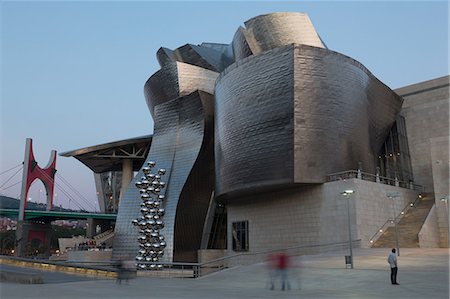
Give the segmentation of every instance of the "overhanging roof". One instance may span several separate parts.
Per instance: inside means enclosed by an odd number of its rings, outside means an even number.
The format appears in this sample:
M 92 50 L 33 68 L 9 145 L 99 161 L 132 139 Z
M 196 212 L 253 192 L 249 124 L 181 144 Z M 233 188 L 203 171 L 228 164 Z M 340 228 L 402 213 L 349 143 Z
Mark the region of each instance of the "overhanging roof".
M 96 173 L 100 173 L 108 171 L 121 171 L 123 160 L 132 160 L 133 166 L 133 171 L 138 171 L 141 167 L 145 160 L 149 151 L 153 134 L 144 136 L 127 139 L 91 146 L 74 150 L 61 153 L 58 155 L 66 157 L 74 157 Z

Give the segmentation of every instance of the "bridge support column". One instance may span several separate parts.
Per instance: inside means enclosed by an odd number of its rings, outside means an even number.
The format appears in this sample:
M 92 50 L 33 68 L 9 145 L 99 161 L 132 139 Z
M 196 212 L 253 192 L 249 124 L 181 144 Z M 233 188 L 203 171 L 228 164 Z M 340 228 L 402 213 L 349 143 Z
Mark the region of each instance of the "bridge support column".
M 15 248 L 15 255 L 19 257 L 26 257 L 39 255 L 45 257 L 50 256 L 50 245 L 52 234 L 52 228 L 50 223 L 44 223 L 22 220 L 17 223 L 16 235 Z

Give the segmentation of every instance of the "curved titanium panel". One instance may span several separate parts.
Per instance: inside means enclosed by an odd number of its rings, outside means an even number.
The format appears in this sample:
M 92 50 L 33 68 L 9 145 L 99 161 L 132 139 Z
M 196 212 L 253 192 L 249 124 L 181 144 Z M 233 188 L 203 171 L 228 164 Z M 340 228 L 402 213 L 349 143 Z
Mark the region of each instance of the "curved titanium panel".
M 303 44 L 317 47 L 326 48 L 322 42 L 307 14 L 291 12 L 285 12 L 283 13 L 272 13 L 255 17 L 245 22 L 246 29 L 239 28 L 233 40 L 233 45 L 236 61 L 248 56 L 249 51 L 254 55 L 280 47 L 292 44 Z
M 255 56 L 251 56 L 239 61 L 228 68 L 220 75 L 216 83 L 215 104 L 215 146 L 216 196 L 233 191 L 276 184 L 293 183 L 293 135 L 294 131 L 293 122 L 294 71 L 292 50 L 286 51 L 285 47 Z
M 159 48 L 156 54 L 157 59 L 160 66 L 161 67 L 162 67 L 171 62 L 177 61 L 176 60 L 174 56 L 173 51 L 167 48 L 162 47 L 160 48 Z
M 178 48 L 173 51 L 166 48 L 160 48 L 157 53 L 157 59 L 162 67 L 168 63 L 177 61 L 193 65 L 216 72 L 221 72 L 234 61 L 227 56 L 228 52 L 228 47 L 223 47 L 223 45 L 218 45 L 206 44 L 206 46 L 201 45 L 199 46 L 187 44 Z
M 179 255 L 185 261 L 196 261 L 196 257 L 192 253 L 191 247 L 200 248 L 203 225 L 213 187 L 214 174 L 208 173 L 209 178 L 201 180 L 203 192 L 198 192 L 198 184 L 190 181 L 193 172 L 198 172 L 194 166 L 200 158 L 212 160 L 208 155 L 212 154 L 212 149 L 208 149 L 208 144 L 212 138 L 210 133 L 212 129 L 213 99 L 211 95 L 198 91 L 183 97 L 178 98 L 155 107 L 155 126 L 152 144 L 147 160 L 157 162 L 156 168 L 166 168 L 166 183 L 164 207 L 166 211 L 164 218 L 165 226 L 161 231 L 161 235 L 164 235 L 167 244 L 164 255 L 160 260 L 164 262 L 170 262 Z M 137 240 L 138 236 L 138 229 L 131 224 L 131 220 L 140 217 L 140 197 L 138 189 L 133 186 L 143 176 L 142 169 L 132 181 L 120 203 L 115 231 L 114 248 L 114 258 L 135 256 L 139 248 Z M 191 240 L 178 248 L 178 252 L 174 252 L 174 245 L 176 234 L 184 234 Z M 186 210 L 180 211 L 179 205 L 186 207 Z M 185 227 L 179 227 L 181 223 Z
M 191 93 L 197 90 L 200 90 L 212 94 L 214 93 L 214 84 L 217 77 L 218 73 L 192 65 L 180 62 L 173 62 L 165 65 L 148 79 L 144 86 L 144 92 L 148 107 L 152 115 L 155 117 L 154 112 L 154 107 L 160 104 Z
M 306 183 L 323 183 L 327 174 L 350 169 L 356 169 L 361 161 L 364 170 L 375 172 L 375 156 L 395 118 L 395 114 L 399 112 L 402 102 L 401 98 L 380 82 L 364 67 L 358 62 L 346 56 L 326 49 L 301 45 L 290 45 L 247 58 L 233 65 L 220 75 L 216 84 L 215 128 L 216 170 L 216 195 L 221 196 L 226 194 L 237 193 L 256 187 L 275 187 L 283 184 Z M 384 115 L 380 120 L 374 121 L 380 112 Z M 375 107 L 384 111 L 378 112 L 372 111 Z
M 239 27 L 235 34 L 231 45 L 233 50 L 234 56 L 235 61 L 237 61 L 245 58 L 249 56 L 253 55 L 253 53 L 248 41 L 247 42 L 248 34 L 246 31 L 243 27 Z M 252 40 L 249 41 L 252 42 Z

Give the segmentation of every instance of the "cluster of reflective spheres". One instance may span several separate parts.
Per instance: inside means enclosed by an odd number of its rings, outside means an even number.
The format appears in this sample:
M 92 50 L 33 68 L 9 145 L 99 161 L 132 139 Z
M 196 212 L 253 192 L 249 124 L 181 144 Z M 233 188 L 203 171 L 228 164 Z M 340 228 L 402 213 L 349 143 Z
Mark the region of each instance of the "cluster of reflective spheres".
M 160 231 L 164 226 L 162 219 L 166 211 L 161 206 L 164 196 L 159 194 L 166 184 L 160 180 L 165 173 L 165 169 L 159 169 L 155 175 L 151 171 L 155 167 L 156 163 L 150 160 L 143 169 L 144 175 L 140 181 L 136 182 L 136 186 L 140 191 L 140 197 L 142 201 L 140 211 L 142 215 L 139 219 L 132 220 L 133 225 L 137 226 L 140 230 L 140 235 L 138 238 L 140 249 L 136 258 L 137 264 L 137 268 L 143 270 L 154 270 L 161 269 L 163 266 L 157 263 L 164 253 L 164 248 L 167 246 L 163 235 L 160 235 Z M 150 264 L 138 263 L 140 262 L 153 262 Z

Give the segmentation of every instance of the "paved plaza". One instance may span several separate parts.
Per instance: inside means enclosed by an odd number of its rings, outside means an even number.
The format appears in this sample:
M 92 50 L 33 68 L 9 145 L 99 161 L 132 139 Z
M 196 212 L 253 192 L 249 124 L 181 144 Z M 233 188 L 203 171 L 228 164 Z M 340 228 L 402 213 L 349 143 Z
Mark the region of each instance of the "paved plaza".
M 85 280 L 73 278 L 47 280 L 47 283 L 31 285 L 10 283 L 1 283 L 0 297 L 4 299 L 17 298 L 23 299 L 28 298 L 134 298 L 249 298 L 405 298 L 409 299 L 420 298 L 449 298 L 449 270 L 448 249 L 400 249 L 398 286 L 390 285 L 389 270 L 386 259 L 390 249 L 357 249 L 355 253 L 355 269 L 345 269 L 344 260 L 345 252 L 302 257 L 295 259 L 295 265 L 290 272 L 291 291 L 281 291 L 279 285 L 272 291 L 268 289 L 269 275 L 265 264 L 235 267 L 197 279 L 172 279 L 140 277 L 120 286 L 113 279 L 95 279 Z

